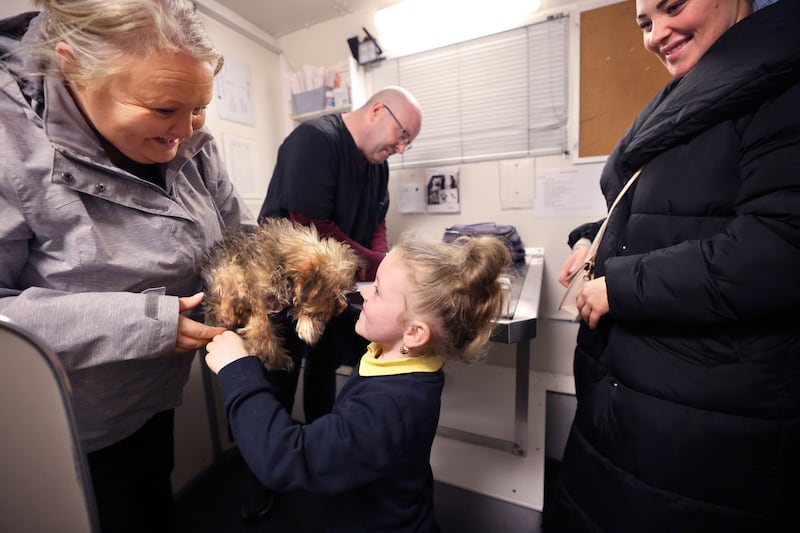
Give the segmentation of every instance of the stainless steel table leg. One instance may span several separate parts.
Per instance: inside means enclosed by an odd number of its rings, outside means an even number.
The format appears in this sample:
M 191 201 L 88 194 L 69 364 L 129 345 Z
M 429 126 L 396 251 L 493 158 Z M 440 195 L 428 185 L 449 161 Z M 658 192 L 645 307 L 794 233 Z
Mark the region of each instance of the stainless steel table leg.
M 517 343 L 516 352 L 516 375 L 515 398 L 515 427 L 514 440 L 517 454 L 523 456 L 526 454 L 528 439 L 528 419 L 530 364 L 530 341 L 521 341 Z
M 517 343 L 516 354 L 514 433 L 514 440 L 511 441 L 446 426 L 440 425 L 437 430 L 437 434 L 441 436 L 486 447 L 502 450 L 520 456 L 525 456 L 527 452 L 528 430 L 529 375 L 530 361 L 530 341 L 521 341 Z

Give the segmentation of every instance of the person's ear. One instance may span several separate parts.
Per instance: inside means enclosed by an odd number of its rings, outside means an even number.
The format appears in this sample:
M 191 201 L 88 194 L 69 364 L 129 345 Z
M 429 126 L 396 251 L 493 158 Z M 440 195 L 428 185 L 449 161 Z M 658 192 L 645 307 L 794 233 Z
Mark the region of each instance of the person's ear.
M 380 111 L 383 107 L 383 103 L 379 101 L 375 101 L 375 102 L 371 104 L 368 110 L 368 118 L 370 122 L 374 122 L 378 120 Z
M 65 79 L 69 80 L 73 71 L 74 71 L 77 63 L 77 58 L 72 47 L 68 44 L 60 40 L 55 46 L 55 53 L 60 72 Z
M 407 325 L 403 337 L 403 344 L 410 349 L 416 348 L 426 345 L 430 339 L 431 333 L 430 327 L 426 323 L 419 321 L 413 321 Z

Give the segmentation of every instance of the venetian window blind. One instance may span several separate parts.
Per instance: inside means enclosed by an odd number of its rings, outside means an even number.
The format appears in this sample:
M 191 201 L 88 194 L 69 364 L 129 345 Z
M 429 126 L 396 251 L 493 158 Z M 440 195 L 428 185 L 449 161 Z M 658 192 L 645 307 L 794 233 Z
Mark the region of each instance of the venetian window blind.
M 458 163 L 565 153 L 567 149 L 568 35 L 568 17 L 564 14 L 524 27 L 420 53 L 380 62 L 369 68 L 373 90 L 389 85 L 399 85 L 411 91 L 423 105 L 424 118 L 422 131 L 413 144 L 413 150 L 389 159 L 391 167 L 404 167 Z

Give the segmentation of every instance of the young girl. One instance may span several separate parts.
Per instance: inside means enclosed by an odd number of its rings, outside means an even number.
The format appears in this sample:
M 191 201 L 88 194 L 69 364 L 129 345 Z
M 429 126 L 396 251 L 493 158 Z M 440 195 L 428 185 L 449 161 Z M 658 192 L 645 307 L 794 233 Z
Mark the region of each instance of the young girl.
M 217 374 L 225 396 L 225 410 L 239 449 L 253 473 L 269 488 L 276 491 L 302 490 L 333 495 L 328 531 L 438 531 L 433 510 L 433 480 L 429 459 L 440 411 L 440 397 L 444 383 L 443 364 L 452 357 L 471 362 L 483 356 L 494 326 L 493 320 L 500 316 L 503 299 L 497 277 L 511 261 L 505 245 L 493 238 L 461 239 L 452 244 L 406 239 L 396 245 L 379 266 L 375 282 L 360 292 L 365 302 L 354 330 L 372 343 L 337 398 L 332 413 L 305 425 L 296 424 L 273 396 L 256 357 L 248 355 L 241 338 L 231 330 L 215 337 L 207 347 L 206 364 Z

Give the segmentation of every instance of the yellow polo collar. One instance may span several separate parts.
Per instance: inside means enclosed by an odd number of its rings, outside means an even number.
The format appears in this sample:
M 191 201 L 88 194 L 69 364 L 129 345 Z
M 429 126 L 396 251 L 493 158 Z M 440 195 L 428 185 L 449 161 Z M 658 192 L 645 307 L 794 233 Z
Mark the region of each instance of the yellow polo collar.
M 379 357 L 382 352 L 381 346 L 376 343 L 370 343 L 367 348 L 367 352 L 362 357 L 360 361 L 359 372 L 360 376 L 368 377 L 394 375 L 406 374 L 414 372 L 435 372 L 442 368 L 444 362 L 444 358 L 440 356 L 428 356 L 410 357 L 392 360 L 381 360 Z

